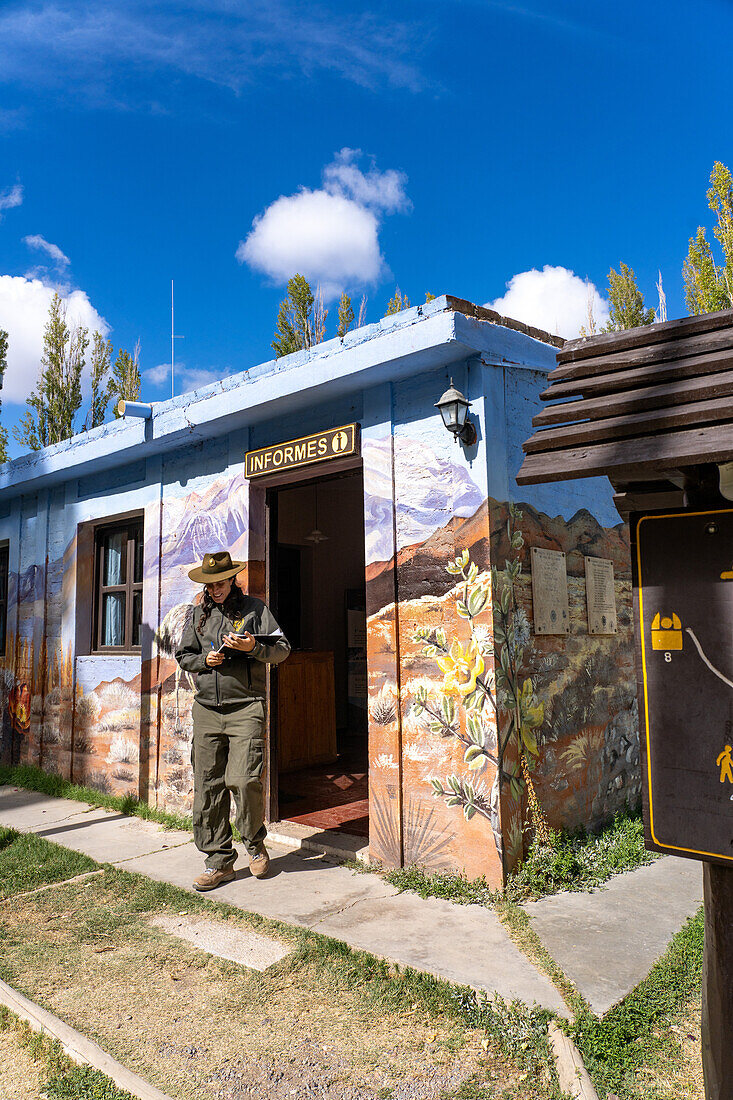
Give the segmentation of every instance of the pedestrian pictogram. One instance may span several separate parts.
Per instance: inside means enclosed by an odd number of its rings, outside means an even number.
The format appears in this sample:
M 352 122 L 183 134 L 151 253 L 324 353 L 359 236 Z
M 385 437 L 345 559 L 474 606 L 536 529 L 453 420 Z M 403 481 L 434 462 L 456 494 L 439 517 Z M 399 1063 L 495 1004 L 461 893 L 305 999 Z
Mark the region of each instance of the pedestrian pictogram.
M 679 617 L 675 612 L 670 616 L 662 617 L 659 612 L 654 616 L 651 627 L 652 650 L 670 651 L 675 650 L 682 650 L 683 646 L 682 625 Z
M 720 782 L 723 783 L 727 780 L 733 785 L 733 764 L 732 749 L 731 745 L 726 745 L 724 751 L 721 752 L 717 758 L 716 763 L 721 768 L 720 777 Z

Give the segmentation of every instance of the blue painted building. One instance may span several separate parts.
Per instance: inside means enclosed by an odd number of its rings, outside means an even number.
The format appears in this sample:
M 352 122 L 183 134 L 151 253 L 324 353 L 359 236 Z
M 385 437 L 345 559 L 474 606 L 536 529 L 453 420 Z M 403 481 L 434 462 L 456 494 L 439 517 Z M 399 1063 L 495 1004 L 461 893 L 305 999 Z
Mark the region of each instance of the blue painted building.
M 294 821 L 304 830 L 367 837 L 373 856 L 392 866 L 417 862 L 434 869 L 460 869 L 498 884 L 521 855 L 528 821 L 544 816 L 554 825 L 597 824 L 639 794 L 628 544 L 604 479 L 518 490 L 514 478 L 559 340 L 469 303 L 445 296 L 297 354 L 269 362 L 151 408 L 149 417 L 126 417 L 0 467 L 0 578 L 5 646 L 2 674 L 2 761 L 30 763 L 104 790 L 133 795 L 184 813 L 191 804 L 190 715 L 193 687 L 171 656 L 196 593 L 186 571 L 209 550 L 225 548 L 244 564 L 238 582 L 270 601 L 296 650 L 273 678 L 269 711 L 267 788 L 270 819 Z M 569 632 L 539 635 L 534 628 L 530 550 L 554 550 L 566 562 Z M 590 635 L 586 604 L 585 557 L 613 562 L 618 628 L 613 635 Z M 469 400 L 476 441 L 467 445 L 448 432 L 435 405 L 452 381 Z M 245 477 L 245 454 L 271 447 L 265 475 Z M 313 435 L 312 453 L 292 451 L 301 461 L 286 463 L 285 447 Z M 502 570 L 515 558 L 522 566 L 511 581 Z

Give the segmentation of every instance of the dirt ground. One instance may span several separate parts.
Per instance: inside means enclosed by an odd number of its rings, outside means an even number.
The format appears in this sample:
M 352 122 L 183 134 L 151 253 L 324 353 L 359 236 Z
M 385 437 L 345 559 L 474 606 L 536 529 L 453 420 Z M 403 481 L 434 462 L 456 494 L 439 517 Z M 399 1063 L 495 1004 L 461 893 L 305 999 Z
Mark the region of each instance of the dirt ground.
M 0 937 L 4 938 L 3 974 L 17 988 L 101 1044 L 104 1049 L 173 1097 L 203 1100 L 389 1100 L 435 1100 L 452 1095 L 468 1081 L 491 1097 L 540 1097 L 550 1095 L 544 1084 L 508 1064 L 489 1049 L 481 1033 L 416 1003 L 409 1008 L 374 1002 L 375 992 L 364 989 L 353 973 L 353 959 L 345 959 L 342 968 L 330 958 L 304 948 L 293 932 L 294 953 L 262 974 L 210 955 L 149 924 L 153 912 L 201 912 L 192 900 L 188 909 L 142 903 L 118 878 L 95 878 L 73 887 L 57 887 L 0 909 Z M 248 926 L 244 913 L 224 917 L 228 925 Z
M 13 1030 L 2 1030 L 0 1034 L 0 1085 L 2 1100 L 40 1100 L 42 1092 L 42 1083 L 45 1079 L 45 1075 L 39 1065 L 24 1048 Z

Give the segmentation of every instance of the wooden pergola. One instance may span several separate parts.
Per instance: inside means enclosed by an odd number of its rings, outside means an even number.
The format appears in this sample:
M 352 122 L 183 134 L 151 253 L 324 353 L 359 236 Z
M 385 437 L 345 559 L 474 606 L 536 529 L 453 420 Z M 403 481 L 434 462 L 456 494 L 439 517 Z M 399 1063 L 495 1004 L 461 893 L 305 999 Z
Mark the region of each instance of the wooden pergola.
M 631 513 L 681 508 L 717 495 L 717 463 L 733 460 L 733 309 L 567 342 L 557 354 L 557 366 L 548 376 L 549 386 L 540 396 L 551 403 L 532 420 L 537 431 L 524 444 L 525 458 L 516 480 L 520 485 L 606 475 L 614 485 L 616 506 L 624 519 Z

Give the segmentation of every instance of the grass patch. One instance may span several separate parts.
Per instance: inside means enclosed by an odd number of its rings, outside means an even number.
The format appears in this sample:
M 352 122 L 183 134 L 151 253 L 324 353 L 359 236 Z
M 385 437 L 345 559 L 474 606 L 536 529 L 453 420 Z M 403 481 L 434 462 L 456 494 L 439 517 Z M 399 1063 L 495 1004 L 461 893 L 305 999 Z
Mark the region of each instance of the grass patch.
M 192 832 L 192 822 L 190 817 L 160 811 L 139 800 L 132 795 L 119 796 L 106 794 L 93 788 L 75 784 L 57 775 L 49 774 L 34 766 L 21 765 L 13 767 L 0 766 L 0 785 L 10 785 L 45 794 L 49 796 L 77 801 L 158 823 L 167 828 Z
M 43 1078 L 42 1093 L 50 1100 L 134 1100 L 130 1093 L 118 1089 L 108 1077 L 95 1069 L 78 1066 L 67 1057 L 58 1041 L 35 1031 L 4 1007 L 0 1005 L 0 1031 L 10 1035 L 32 1060 L 41 1066 Z
M 97 868 L 98 864 L 86 856 L 50 843 L 43 838 L 30 834 L 20 834 L 14 830 L 0 826 L 0 900 L 52 883 L 56 883 Z
M 348 864 L 355 871 L 380 873 L 385 880 L 401 890 L 411 890 L 423 898 L 437 897 L 459 904 L 478 904 L 495 909 L 500 898 L 515 904 L 564 891 L 592 891 L 616 875 L 651 863 L 660 856 L 644 847 L 643 823 L 640 815 L 624 812 L 616 815 L 611 823 L 598 833 L 550 831 L 550 846 L 533 843 L 522 865 L 510 876 L 504 893 L 492 890 L 483 877 L 473 880 L 458 872 L 431 873 L 416 865 L 384 872 L 379 865 Z
M 551 841 L 549 846 L 533 843 L 523 863 L 510 878 L 506 890 L 507 897 L 514 902 L 535 899 L 562 891 L 590 891 L 600 886 L 616 875 L 651 863 L 660 856 L 656 853 L 648 851 L 644 845 L 643 823 L 640 814 L 626 811 L 615 814 L 613 821 L 598 833 L 550 831 Z
M 101 875 L 70 887 L 61 884 L 0 911 L 0 933 L 4 941 L 2 977 L 100 1043 L 103 1048 L 172 1095 L 207 1100 L 228 1084 L 253 1088 L 253 1095 L 287 1096 L 305 1074 L 328 1100 L 343 1095 L 345 1083 L 385 1096 L 402 1094 L 401 1082 L 414 1079 L 426 1098 L 459 1097 L 553 1100 L 559 1096 L 547 1044 L 546 1029 L 550 1013 L 518 1003 L 511 1004 L 387 962 L 326 937 L 251 914 L 221 902 L 117 868 L 105 867 Z M 292 953 L 262 974 L 207 955 L 150 925 L 150 916 L 162 912 L 210 918 L 277 937 L 292 946 Z M 257 1074 L 273 1070 L 285 1075 L 274 1091 Z
M 691 1002 L 698 998 L 702 972 L 704 921 L 702 907 L 674 937 L 667 951 L 635 990 L 600 1020 L 587 1009 L 579 1013 L 572 1028 L 573 1037 L 583 1056 L 587 1068 L 601 1097 L 613 1093 L 623 1100 L 648 1100 L 652 1097 L 686 1096 L 690 1093 L 669 1093 L 664 1087 L 651 1083 L 662 1065 L 679 1066 L 680 1046 L 672 1032 L 675 1019 L 685 1014 Z

